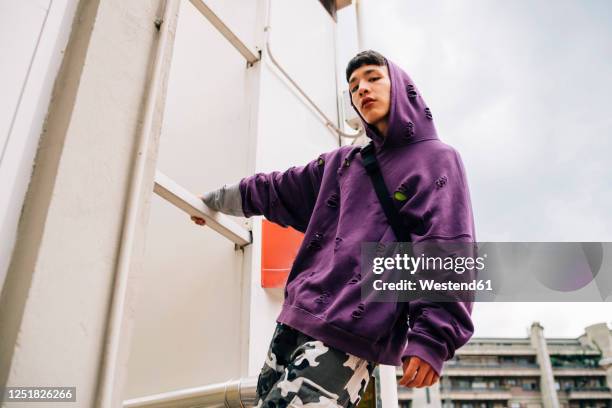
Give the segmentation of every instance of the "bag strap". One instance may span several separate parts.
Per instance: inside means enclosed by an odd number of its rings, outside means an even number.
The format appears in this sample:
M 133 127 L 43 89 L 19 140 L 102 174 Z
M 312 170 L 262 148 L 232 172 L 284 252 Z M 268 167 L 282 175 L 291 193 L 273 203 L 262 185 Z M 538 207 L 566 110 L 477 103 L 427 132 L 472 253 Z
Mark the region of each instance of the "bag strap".
M 368 145 L 364 146 L 360 150 L 364 166 L 373 184 L 374 188 L 387 219 L 396 237 L 399 242 L 410 242 L 411 240 L 408 230 L 403 224 L 399 213 L 392 200 L 387 188 L 376 157 L 372 140 Z

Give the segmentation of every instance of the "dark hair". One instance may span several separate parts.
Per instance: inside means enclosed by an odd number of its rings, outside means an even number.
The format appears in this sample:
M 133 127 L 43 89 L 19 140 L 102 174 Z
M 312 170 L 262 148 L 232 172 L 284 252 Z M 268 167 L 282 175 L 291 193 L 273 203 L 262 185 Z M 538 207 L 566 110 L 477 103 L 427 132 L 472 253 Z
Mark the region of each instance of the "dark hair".
M 350 61 L 347 66 L 346 71 L 346 79 L 348 83 L 351 75 L 354 71 L 362 66 L 367 65 L 375 65 L 382 66 L 387 65 L 385 57 L 379 53 L 373 50 L 368 50 L 357 53 Z

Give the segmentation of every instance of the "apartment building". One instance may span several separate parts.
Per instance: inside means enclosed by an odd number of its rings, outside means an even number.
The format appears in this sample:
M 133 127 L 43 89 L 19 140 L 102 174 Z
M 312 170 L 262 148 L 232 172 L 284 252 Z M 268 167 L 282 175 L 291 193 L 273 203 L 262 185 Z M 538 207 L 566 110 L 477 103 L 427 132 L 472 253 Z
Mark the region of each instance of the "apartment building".
M 404 408 L 419 407 L 467 408 L 612 408 L 612 330 L 604 323 L 588 326 L 579 338 L 545 338 L 542 326 L 537 322 L 532 324 L 528 336 L 524 338 L 473 338 L 446 363 L 440 381 L 429 389 L 410 389 L 398 387 L 399 407 Z M 397 370 L 397 377 L 401 378 L 401 370 Z

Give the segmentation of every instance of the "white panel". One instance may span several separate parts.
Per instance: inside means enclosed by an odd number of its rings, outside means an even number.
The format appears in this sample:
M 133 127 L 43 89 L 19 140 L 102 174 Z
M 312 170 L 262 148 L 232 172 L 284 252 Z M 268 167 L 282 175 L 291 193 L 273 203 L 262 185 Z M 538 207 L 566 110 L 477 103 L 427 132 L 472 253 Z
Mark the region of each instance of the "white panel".
M 314 0 L 295 0 L 291 1 L 271 0 L 271 35 L 272 51 L 275 57 L 287 72 L 332 121 L 337 124 L 335 46 L 335 22 L 319 2 Z
M 261 89 L 261 98 L 257 160 L 257 171 L 284 170 L 294 165 L 302 165 L 316 158 L 320 153 L 332 150 L 338 147 L 338 138 L 321 123 L 315 113 L 302 103 L 274 72 L 269 69 L 265 69 L 262 74 Z
M 128 367 L 128 381 L 124 399 L 224 381 L 240 376 L 240 321 L 242 274 L 242 257 L 227 240 L 209 228 L 197 226 L 183 213 L 155 195 L 152 204 L 148 231 L 145 267 L 135 308 L 136 314 Z
M 76 0 L 51 0 L 12 1 L 0 1 L 0 106 L 0 180 L 0 289 L 3 285 L 15 240 L 17 226 L 27 188 L 30 180 L 35 152 L 42 129 L 55 79 L 62 61 L 65 47 L 71 31 L 73 18 L 77 4 Z
M 21 92 L 24 86 L 28 69 L 34 58 L 37 44 L 49 6 L 51 0 L 40 0 L 36 1 L 0 1 L 0 51 L 0 88 L 2 92 L 0 99 L 0 153 L 5 144 L 13 117 L 16 111 Z
M 244 277 L 242 251 L 234 251 L 234 244 L 211 229 L 195 225 L 185 213 L 156 196 L 152 203 L 147 239 L 144 284 L 138 296 L 125 399 L 172 390 L 220 382 L 239 377 L 245 356 L 240 355 L 242 336 L 247 334 L 241 328 L 242 289 Z M 237 181 L 248 174 L 247 166 L 249 137 L 250 73 L 243 58 L 188 1 L 182 1 L 181 5 L 166 104 L 157 168 L 194 194 L 200 194 Z M 253 23 L 247 16 L 232 16 L 233 7 L 243 2 L 232 2 L 219 15 L 234 29 L 249 30 Z M 242 224 L 246 219 L 231 217 Z
M 243 58 L 190 3 L 182 1 L 169 86 L 158 167 L 164 173 L 194 192 L 202 192 L 215 188 L 226 182 L 231 182 L 245 175 L 247 154 L 249 102 L 246 62 Z

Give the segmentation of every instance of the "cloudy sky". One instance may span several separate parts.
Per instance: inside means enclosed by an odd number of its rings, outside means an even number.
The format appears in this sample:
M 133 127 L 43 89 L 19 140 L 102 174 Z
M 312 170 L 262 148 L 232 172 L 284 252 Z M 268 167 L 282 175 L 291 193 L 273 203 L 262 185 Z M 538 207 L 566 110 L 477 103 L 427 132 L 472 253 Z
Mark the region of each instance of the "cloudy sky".
M 513 0 L 435 0 L 427 2 L 408 0 L 361 0 L 363 49 L 375 49 L 404 68 L 413 79 L 432 111 L 440 138 L 460 151 L 468 175 L 479 241 L 612 241 L 612 2 L 605 0 Z M 612 323 L 612 299 L 604 303 L 477 303 L 474 310 L 476 336 L 524 337 L 532 321 L 541 322 L 548 337 L 579 336 L 587 325 L 602 322 Z M 358 49 L 354 7 L 339 12 L 340 71 Z

